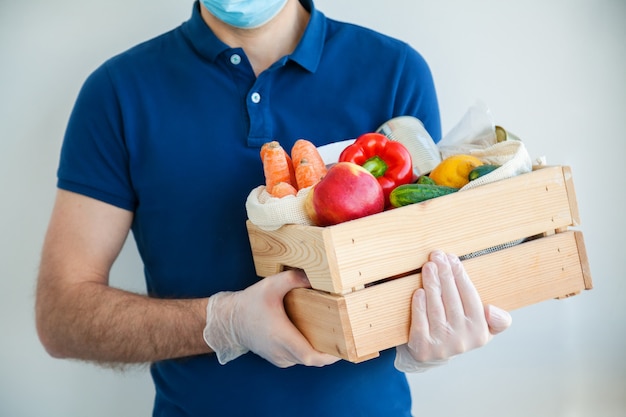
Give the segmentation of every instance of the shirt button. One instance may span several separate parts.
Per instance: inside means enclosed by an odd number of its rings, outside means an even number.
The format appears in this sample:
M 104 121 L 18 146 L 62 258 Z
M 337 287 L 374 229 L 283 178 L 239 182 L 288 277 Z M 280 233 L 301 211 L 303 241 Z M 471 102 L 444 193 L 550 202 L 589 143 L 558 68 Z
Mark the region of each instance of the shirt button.
M 237 65 L 241 63 L 241 59 L 240 55 L 236 54 L 232 54 L 230 58 L 230 62 L 234 65 Z
M 258 104 L 261 100 L 261 95 L 257 92 L 253 92 L 251 96 L 251 101 L 256 104 Z

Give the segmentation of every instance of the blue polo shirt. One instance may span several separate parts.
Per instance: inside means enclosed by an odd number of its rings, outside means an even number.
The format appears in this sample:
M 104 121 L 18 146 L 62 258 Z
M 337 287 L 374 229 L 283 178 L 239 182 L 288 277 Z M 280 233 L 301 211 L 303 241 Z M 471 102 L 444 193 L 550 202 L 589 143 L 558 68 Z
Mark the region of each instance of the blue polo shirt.
M 357 26 L 328 19 L 308 0 L 301 0 L 312 16 L 297 49 L 255 78 L 244 50 L 230 47 L 219 41 L 202 19 L 196 2 L 190 19 L 177 28 L 110 59 L 89 76 L 79 94 L 67 127 L 58 170 L 58 187 L 80 193 L 134 212 L 132 231 L 143 262 L 148 293 L 154 297 L 174 298 L 205 297 L 224 290 L 242 290 L 257 281 L 245 226 L 245 200 L 250 190 L 264 182 L 259 147 L 267 141 L 278 140 L 288 150 L 299 137 L 321 145 L 354 137 L 373 130 L 396 115 L 412 115 L 421 119 L 435 140 L 441 138 L 440 121 L 433 80 L 425 60 L 407 44 Z M 154 416 L 342 416 L 410 416 L 411 397 L 405 376 L 393 368 L 394 349 L 375 359 L 356 365 L 343 361 L 320 369 L 298 366 L 280 370 L 251 352 L 223 366 L 211 355 L 158 362 L 150 366 L 156 389 Z

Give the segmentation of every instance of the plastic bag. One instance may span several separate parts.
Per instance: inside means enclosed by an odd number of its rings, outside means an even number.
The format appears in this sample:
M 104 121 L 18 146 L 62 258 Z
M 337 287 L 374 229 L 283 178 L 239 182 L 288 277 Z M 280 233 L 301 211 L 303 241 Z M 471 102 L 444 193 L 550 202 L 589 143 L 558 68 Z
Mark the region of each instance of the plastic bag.
M 460 121 L 439 141 L 438 145 L 442 158 L 455 154 L 467 153 L 473 149 L 479 149 L 487 147 L 497 143 L 495 131 L 495 123 L 492 115 L 486 104 L 481 101 L 478 101 L 468 109 Z

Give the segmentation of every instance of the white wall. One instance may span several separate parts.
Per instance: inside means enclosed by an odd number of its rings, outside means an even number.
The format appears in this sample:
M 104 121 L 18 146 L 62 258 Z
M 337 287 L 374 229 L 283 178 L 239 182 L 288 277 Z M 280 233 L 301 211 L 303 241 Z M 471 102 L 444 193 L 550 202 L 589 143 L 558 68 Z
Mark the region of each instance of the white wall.
M 624 204 L 626 146 L 623 124 L 626 113 L 626 3 L 621 0 L 527 0 L 523 2 L 484 0 L 473 2 L 449 0 L 428 3 L 411 0 L 364 1 L 360 0 L 318 0 L 316 5 L 328 15 L 372 27 L 408 41 L 425 55 L 433 70 L 439 92 L 444 132 L 450 129 L 477 98 L 488 104 L 497 122 L 522 137 L 533 157 L 545 155 L 550 163 L 572 166 L 595 289 L 567 300 L 547 302 L 515 311 L 513 327 L 486 347 L 455 359 L 449 366 L 410 378 L 415 400 L 414 414 L 432 416 L 617 417 L 626 415 L 626 336 Z M 144 368 L 123 374 L 76 362 L 49 359 L 39 344 L 33 325 L 33 291 L 41 244 L 53 201 L 57 158 L 67 117 L 78 90 L 88 73 L 109 56 L 187 20 L 192 0 L 112 0 L 105 2 L 31 0 L 0 3 L 0 295 L 0 416 L 149 416 L 154 388 Z M 132 242 L 125 248 L 113 274 L 114 284 L 142 292 L 141 270 Z

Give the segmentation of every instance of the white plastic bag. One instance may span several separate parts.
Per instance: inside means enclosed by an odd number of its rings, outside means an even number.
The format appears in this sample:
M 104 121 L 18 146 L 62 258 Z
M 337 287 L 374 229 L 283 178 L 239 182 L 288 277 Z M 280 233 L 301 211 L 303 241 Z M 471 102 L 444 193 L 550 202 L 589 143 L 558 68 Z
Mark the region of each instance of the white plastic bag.
M 443 158 L 453 154 L 468 153 L 470 150 L 483 148 L 495 144 L 497 140 L 495 132 L 495 123 L 492 115 L 486 104 L 481 101 L 478 101 L 468 109 L 460 121 L 439 141 L 438 146 Z

